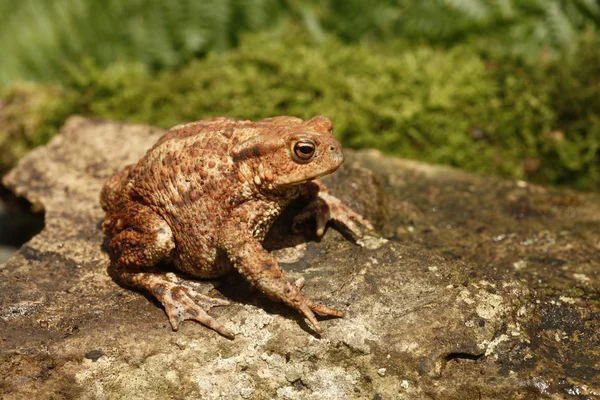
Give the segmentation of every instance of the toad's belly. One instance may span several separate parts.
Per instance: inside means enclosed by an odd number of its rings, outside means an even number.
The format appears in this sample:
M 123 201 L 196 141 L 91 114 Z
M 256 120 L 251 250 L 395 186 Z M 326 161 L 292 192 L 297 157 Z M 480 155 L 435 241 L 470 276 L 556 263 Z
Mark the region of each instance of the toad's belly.
M 229 272 L 233 267 L 224 252 L 220 251 L 215 248 L 207 248 L 200 251 L 200 246 L 192 251 L 186 248 L 176 248 L 173 253 L 172 258 L 174 264 L 178 270 L 197 278 L 212 278 L 221 276 Z
M 192 276 L 200 278 L 211 278 L 223 275 L 231 270 L 232 266 L 224 253 L 218 249 L 218 236 L 221 229 L 221 218 L 217 213 L 210 218 L 203 217 L 199 212 L 194 217 L 192 212 L 187 215 L 168 216 L 167 220 L 170 224 L 174 234 L 175 246 L 171 258 L 177 269 Z

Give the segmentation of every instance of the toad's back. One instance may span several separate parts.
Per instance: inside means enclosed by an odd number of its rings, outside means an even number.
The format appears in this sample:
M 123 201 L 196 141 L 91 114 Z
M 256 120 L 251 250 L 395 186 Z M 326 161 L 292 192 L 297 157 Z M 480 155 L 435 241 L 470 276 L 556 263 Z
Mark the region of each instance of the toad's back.
M 147 205 L 165 220 L 171 228 L 176 245 L 172 256 L 175 263 L 180 269 L 193 275 L 205 277 L 220 275 L 228 270 L 229 263 L 217 262 L 216 237 L 223 220 L 235 206 L 251 195 L 249 186 L 240 181 L 237 167 L 229 155 L 230 147 L 252 133 L 248 129 L 244 129 L 248 123 L 240 120 L 220 118 L 199 123 L 193 123 L 176 127 L 160 139 L 130 171 L 128 188 L 130 200 Z
M 323 117 L 316 117 L 307 122 L 295 117 L 281 116 L 255 122 L 223 117 L 176 126 L 161 138 L 136 165 L 130 167 L 110 179 L 103 190 L 102 203 L 108 215 L 102 227 L 109 236 L 115 236 L 125 230 L 123 241 L 117 249 L 123 262 L 152 263 L 168 254 L 178 268 L 194 276 L 203 277 L 220 276 L 230 268 L 231 262 L 219 260 L 219 250 L 223 250 L 220 240 L 222 235 L 244 237 L 261 242 L 273 221 L 284 207 L 299 193 L 299 186 L 309 180 L 331 172 L 344 161 L 340 146 L 331 133 L 331 122 Z M 123 243 L 138 243 L 150 240 L 154 252 L 144 253 Z M 226 222 L 234 225 L 225 233 L 223 227 Z

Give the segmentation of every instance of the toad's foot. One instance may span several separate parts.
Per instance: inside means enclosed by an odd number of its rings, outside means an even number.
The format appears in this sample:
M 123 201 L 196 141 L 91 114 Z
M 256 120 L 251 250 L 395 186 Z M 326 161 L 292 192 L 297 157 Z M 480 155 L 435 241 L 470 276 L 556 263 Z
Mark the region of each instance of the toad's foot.
M 288 297 L 283 300 L 304 315 L 311 323 L 315 331 L 320 334 L 322 330 L 314 314 L 315 313 L 322 316 L 344 317 L 344 313 L 318 303 L 313 302 L 307 298 L 300 292 L 305 283 L 304 278 L 299 278 L 294 284 L 295 290 L 284 290 Z
M 319 237 L 323 235 L 328 221 L 333 221 L 347 229 L 357 238 L 363 238 L 363 227 L 372 232 L 375 229 L 369 221 L 346 205 L 338 198 L 330 194 L 326 187 L 320 181 L 311 181 L 305 185 L 309 185 L 306 190 L 311 194 L 311 199 L 309 203 L 294 219 L 292 228 L 296 231 L 298 225 L 314 217 L 316 222 L 316 232 Z
M 222 335 L 230 339 L 234 339 L 234 333 L 219 323 L 206 312 L 213 307 L 231 305 L 229 301 L 211 297 L 197 292 L 183 280 L 178 280 L 173 274 L 168 274 L 169 281 L 154 286 L 151 290 L 164 307 L 173 329 L 178 330 L 180 323 L 186 320 L 194 320 L 216 331 Z
M 131 272 L 119 270 L 115 272 L 123 283 L 141 289 L 147 290 L 163 305 L 173 330 L 178 330 L 180 323 L 186 320 L 194 320 L 214 330 L 228 339 L 234 339 L 235 334 L 217 321 L 207 313 L 212 307 L 230 305 L 229 301 L 210 297 L 194 290 L 193 286 L 197 286 L 196 282 L 180 279 L 172 273 Z

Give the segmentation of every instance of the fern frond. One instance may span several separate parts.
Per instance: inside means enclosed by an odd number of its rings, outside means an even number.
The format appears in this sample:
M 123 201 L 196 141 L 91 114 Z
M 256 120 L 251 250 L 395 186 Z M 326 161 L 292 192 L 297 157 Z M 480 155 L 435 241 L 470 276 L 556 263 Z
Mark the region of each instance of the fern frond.
M 461 14 L 475 21 L 483 21 L 487 19 L 490 15 L 490 11 L 489 7 L 486 3 L 479 0 L 442 0 L 443 4 L 452 9 L 459 14 Z
M 89 58 L 100 66 L 107 66 L 117 61 L 140 61 L 153 69 L 169 68 L 179 66 L 212 50 L 223 50 L 235 47 L 244 32 L 270 29 L 278 25 L 278 21 L 285 20 L 312 34 L 313 39 L 322 39 L 331 34 L 350 42 L 368 38 L 379 40 L 405 38 L 410 43 L 423 41 L 450 46 L 466 41 L 481 49 L 481 53 L 520 57 L 535 60 L 542 51 L 557 53 L 574 51 L 574 41 L 579 32 L 594 28 L 596 37 L 600 28 L 600 2 L 596 0 L 282 0 L 74 0 L 42 1 L 38 0 L 0 0 L 0 12 L 4 16 L 0 28 L 0 54 L 11 54 L 0 58 L 0 86 L 15 79 L 49 80 L 64 77 L 65 66 Z
M 0 0 L 0 11 L 4 11 L 3 22 L 0 26 L 0 52 L 12 56 L 0 58 L 0 85 L 15 79 L 28 79 L 45 80 L 63 77 L 66 65 L 79 63 L 83 58 L 90 58 L 98 65 L 105 66 L 118 61 L 140 61 L 152 67 L 162 68 L 180 65 L 210 49 L 223 50 L 236 45 L 239 36 L 246 30 L 264 29 L 274 24 L 282 10 L 280 0 L 174 0 L 167 2 L 160 0 L 68 0 L 52 1 L 24 0 L 17 2 L 10 0 Z
M 554 44 L 568 52 L 574 50 L 571 46 L 575 41 L 575 31 L 571 23 L 566 14 L 559 4 L 555 2 L 548 4 L 546 16 L 546 21 L 551 39 Z
M 596 26 L 596 27 L 600 27 L 600 3 L 594 0 L 576 0 L 571 4 L 581 13 L 582 19 L 587 19 L 592 21 Z
M 495 0 L 490 3 L 490 7 L 493 9 L 494 14 L 498 16 L 502 19 L 510 19 L 514 18 L 516 14 L 516 10 L 513 5 L 511 0 Z

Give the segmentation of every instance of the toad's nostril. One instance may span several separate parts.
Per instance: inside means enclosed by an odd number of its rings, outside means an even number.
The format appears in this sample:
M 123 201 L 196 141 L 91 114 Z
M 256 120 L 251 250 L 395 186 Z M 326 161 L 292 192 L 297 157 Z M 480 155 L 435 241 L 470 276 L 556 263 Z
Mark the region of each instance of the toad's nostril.
M 335 151 L 335 147 L 332 145 L 330 145 L 329 150 L 331 151 Z

